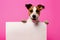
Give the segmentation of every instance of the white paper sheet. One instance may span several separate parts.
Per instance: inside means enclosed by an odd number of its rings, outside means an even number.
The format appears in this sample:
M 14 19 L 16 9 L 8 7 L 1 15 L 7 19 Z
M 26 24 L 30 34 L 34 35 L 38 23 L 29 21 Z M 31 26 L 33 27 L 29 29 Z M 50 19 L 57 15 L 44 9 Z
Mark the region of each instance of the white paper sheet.
M 47 25 L 45 23 L 41 22 L 39 25 L 39 26 L 32 25 L 31 23 L 29 24 L 27 23 L 26 25 L 24 22 L 24 24 L 20 22 L 6 22 L 6 40 L 47 40 Z

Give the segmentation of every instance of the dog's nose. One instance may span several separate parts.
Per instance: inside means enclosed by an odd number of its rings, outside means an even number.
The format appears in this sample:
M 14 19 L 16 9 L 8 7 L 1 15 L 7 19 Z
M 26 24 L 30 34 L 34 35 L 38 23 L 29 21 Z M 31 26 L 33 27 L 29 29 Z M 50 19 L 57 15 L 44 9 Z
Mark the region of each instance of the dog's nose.
M 36 18 L 36 15 L 31 16 L 34 18 Z

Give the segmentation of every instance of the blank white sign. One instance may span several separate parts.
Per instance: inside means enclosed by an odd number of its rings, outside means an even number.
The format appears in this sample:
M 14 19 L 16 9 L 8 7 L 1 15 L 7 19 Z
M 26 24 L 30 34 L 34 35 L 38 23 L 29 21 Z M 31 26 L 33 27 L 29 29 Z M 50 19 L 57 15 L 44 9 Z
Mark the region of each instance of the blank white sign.
M 34 25 L 30 23 L 31 24 L 27 23 L 15 22 L 6 22 L 6 40 L 47 40 L 47 26 L 44 22 L 40 22 L 38 26 Z

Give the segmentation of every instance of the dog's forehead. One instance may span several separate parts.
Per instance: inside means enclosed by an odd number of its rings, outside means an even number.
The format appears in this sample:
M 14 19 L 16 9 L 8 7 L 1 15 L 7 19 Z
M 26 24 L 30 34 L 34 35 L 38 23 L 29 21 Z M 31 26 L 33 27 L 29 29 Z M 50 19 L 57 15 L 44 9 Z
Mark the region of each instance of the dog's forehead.
M 34 5 L 33 10 L 34 11 L 38 10 L 37 9 Z
M 30 10 L 34 10 L 38 9 L 34 6 L 33 6 L 28 9 Z

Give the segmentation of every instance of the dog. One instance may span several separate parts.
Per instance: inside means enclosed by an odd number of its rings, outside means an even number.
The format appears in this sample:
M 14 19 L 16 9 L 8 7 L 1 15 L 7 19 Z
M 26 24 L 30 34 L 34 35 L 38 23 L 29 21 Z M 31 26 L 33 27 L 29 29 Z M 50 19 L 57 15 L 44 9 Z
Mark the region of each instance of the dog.
M 22 20 L 23 23 L 25 23 L 29 21 L 30 22 L 32 22 L 37 25 L 39 22 L 38 17 L 39 19 L 40 13 L 40 11 L 46 7 L 40 4 L 39 3 L 36 7 L 31 4 L 25 4 L 25 6 L 28 10 L 29 15 L 29 19 L 26 21 L 27 20 Z M 44 23 L 47 24 L 48 24 L 48 23 L 47 19 Z

